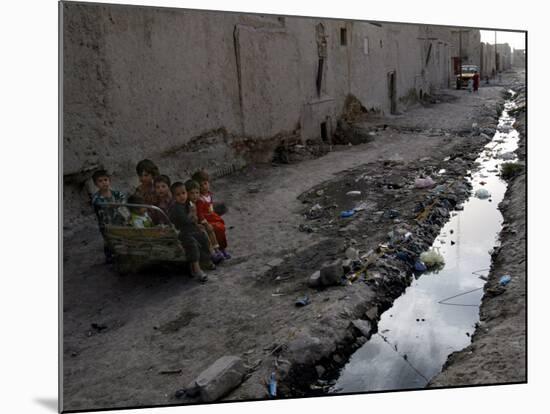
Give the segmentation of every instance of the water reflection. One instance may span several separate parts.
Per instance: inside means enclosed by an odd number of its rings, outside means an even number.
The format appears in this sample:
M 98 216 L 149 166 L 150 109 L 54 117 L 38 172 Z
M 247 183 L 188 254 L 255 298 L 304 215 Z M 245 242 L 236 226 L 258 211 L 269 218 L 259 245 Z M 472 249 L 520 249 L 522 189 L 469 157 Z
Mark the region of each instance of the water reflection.
M 499 156 L 515 150 L 518 145 L 518 132 L 512 129 L 514 119 L 507 112 L 514 107 L 513 103 L 507 102 L 494 137 L 477 159 L 481 167 L 472 174 L 473 195 L 478 188 L 486 188 L 492 194 L 489 199 L 482 200 L 472 197 L 464 203 L 464 210 L 454 215 L 441 231 L 433 245 L 439 248 L 445 259 L 445 267 L 436 274 L 426 273 L 407 288 L 404 294 L 395 301 L 393 307 L 382 315 L 378 327 L 378 333 L 353 355 L 330 392 L 358 392 L 415 388 L 422 388 L 441 368 L 450 353 L 465 348 L 470 342 L 470 337 L 479 318 L 479 308 L 484 282 L 479 275 L 487 275 L 491 260 L 489 251 L 495 246 L 502 224 L 502 217 L 497 207 L 505 193 L 506 183 L 497 176 L 503 161 Z

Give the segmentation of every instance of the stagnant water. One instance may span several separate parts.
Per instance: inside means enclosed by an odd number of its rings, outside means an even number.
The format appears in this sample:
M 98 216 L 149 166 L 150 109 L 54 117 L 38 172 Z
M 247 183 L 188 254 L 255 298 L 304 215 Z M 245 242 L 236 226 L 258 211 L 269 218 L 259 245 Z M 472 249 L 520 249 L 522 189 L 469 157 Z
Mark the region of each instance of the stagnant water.
M 477 160 L 481 167 L 470 176 L 473 187 L 472 195 L 463 205 L 465 210 L 453 212 L 450 220 L 442 229 L 433 246 L 439 248 L 445 259 L 445 267 L 437 273 L 428 272 L 412 282 L 403 295 L 396 299 L 392 307 L 382 314 L 378 326 L 378 333 L 374 334 L 368 342 L 356 351 L 341 372 L 337 382 L 330 388 L 329 393 L 344 393 L 417 388 L 423 388 L 433 376 L 439 373 L 449 354 L 462 349 L 471 342 L 470 337 L 479 319 L 479 307 L 483 293 L 482 289 L 491 263 L 490 251 L 495 247 L 502 224 L 502 216 L 497 207 L 505 194 L 507 183 L 498 176 L 501 163 L 516 159 L 504 161 L 498 157 L 517 148 L 519 135 L 512 127 L 515 120 L 507 113 L 516 106 L 509 100 L 500 118 L 497 131 L 491 142 L 487 144 Z M 482 187 L 491 193 L 490 199 L 478 199 L 473 194 Z

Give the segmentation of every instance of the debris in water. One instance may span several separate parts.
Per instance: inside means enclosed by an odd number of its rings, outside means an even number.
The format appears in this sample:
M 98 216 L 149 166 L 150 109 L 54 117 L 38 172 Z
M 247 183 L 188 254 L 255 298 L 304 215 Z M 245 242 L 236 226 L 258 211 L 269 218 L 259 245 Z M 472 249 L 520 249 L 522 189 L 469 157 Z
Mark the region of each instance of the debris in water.
M 310 304 L 310 300 L 308 296 L 307 295 L 303 297 L 298 299 L 295 303 L 296 306 L 299 307 L 308 306 L 306 305 Z
M 269 395 L 273 398 L 276 397 L 277 393 L 277 382 L 275 376 L 275 372 L 272 372 L 271 375 L 268 386 Z
M 342 211 L 339 217 L 346 218 L 353 216 L 355 212 L 355 210 L 348 210 L 346 211 Z
M 490 197 L 491 197 L 491 195 L 489 191 L 483 188 L 476 190 L 475 195 L 476 198 L 481 199 L 486 199 Z
M 420 260 L 425 264 L 427 268 L 443 267 L 445 263 L 444 259 L 440 252 L 438 248 L 434 248 L 422 253 L 420 256 Z
M 504 275 L 500 278 L 499 283 L 502 286 L 506 286 L 511 280 L 511 276 L 509 275 Z

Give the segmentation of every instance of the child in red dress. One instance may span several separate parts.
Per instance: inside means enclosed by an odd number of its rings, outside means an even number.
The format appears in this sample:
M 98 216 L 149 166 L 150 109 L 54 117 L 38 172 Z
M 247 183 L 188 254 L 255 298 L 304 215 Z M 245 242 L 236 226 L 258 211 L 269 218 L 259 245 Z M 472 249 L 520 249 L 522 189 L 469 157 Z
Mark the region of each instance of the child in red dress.
M 219 250 L 226 260 L 231 257 L 227 251 L 227 241 L 224 221 L 214 210 L 214 204 L 212 194 L 210 191 L 209 182 L 209 177 L 205 170 L 201 170 L 192 175 L 192 179 L 200 184 L 200 196 L 196 203 L 197 214 L 199 222 L 205 220 L 213 229 L 219 245 Z

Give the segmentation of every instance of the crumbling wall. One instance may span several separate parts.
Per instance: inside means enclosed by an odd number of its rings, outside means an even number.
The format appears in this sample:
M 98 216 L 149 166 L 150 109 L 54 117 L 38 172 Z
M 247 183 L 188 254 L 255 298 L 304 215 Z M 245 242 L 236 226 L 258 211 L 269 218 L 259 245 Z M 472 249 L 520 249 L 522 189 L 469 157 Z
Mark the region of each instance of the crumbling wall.
M 419 39 L 419 27 L 414 25 L 382 24 L 326 19 L 268 16 L 162 8 L 93 4 L 63 3 L 63 148 L 65 185 L 81 188 L 93 169 L 100 167 L 109 169 L 123 185 L 134 184 L 134 166 L 139 159 L 150 158 L 158 162 L 163 172 L 182 180 L 196 168 L 206 168 L 212 171 L 231 171 L 247 163 L 270 161 L 276 148 L 285 140 L 330 141 L 349 95 L 354 95 L 363 107 L 374 113 L 389 113 L 388 72 L 396 71 L 397 98 L 408 96 L 412 88 L 423 88 L 443 76 L 427 77 L 423 71 L 423 41 Z

